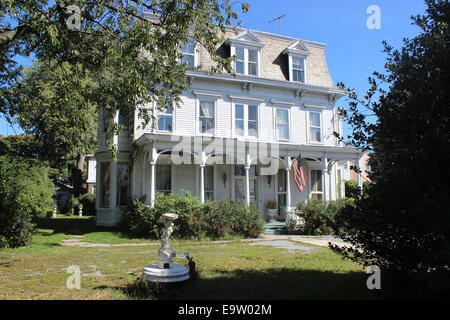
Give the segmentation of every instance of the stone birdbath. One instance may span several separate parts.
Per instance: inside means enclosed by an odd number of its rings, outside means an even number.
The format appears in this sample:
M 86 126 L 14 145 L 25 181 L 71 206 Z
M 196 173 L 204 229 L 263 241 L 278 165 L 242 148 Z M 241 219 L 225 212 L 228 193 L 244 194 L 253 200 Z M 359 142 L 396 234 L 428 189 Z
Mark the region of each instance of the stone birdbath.
M 143 280 L 155 282 L 180 282 L 189 279 L 189 271 L 185 266 L 173 263 L 173 258 L 177 257 L 176 253 L 170 247 L 168 240 L 173 231 L 174 221 L 178 218 L 178 214 L 166 213 L 159 219 L 164 223 L 165 227 L 164 231 L 161 237 L 161 247 L 158 251 L 157 255 L 159 262 L 155 264 L 144 267 L 141 278 Z M 179 257 L 183 257 L 188 254 L 186 253 Z

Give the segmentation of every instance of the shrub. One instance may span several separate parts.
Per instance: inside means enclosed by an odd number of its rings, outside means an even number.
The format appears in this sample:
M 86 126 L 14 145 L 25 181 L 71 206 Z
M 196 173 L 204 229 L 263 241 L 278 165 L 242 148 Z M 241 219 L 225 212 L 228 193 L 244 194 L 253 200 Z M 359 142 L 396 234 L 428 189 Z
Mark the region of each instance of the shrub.
M 68 202 L 68 211 L 67 213 L 69 216 L 78 215 L 80 202 L 79 199 L 72 196 Z
M 357 182 L 356 182 L 352 180 L 346 180 L 345 183 L 345 197 L 347 198 L 351 198 L 356 199 L 358 198 L 360 194 L 360 190 L 358 186 Z
M 150 208 L 138 200 L 134 200 L 126 212 L 121 226 L 132 236 L 158 238 L 162 229 L 162 225 L 157 222 L 163 213 L 174 213 L 179 215 L 174 227 L 173 238 L 190 239 L 198 239 L 206 237 L 215 238 L 222 238 L 227 236 L 256 237 L 263 231 L 263 221 L 256 207 L 247 208 L 242 204 L 229 201 L 209 202 L 203 204 L 196 198 L 188 194 L 174 195 L 176 194 L 158 194 L 154 208 Z
M 300 203 L 297 208 L 299 212 L 299 216 L 304 219 L 305 224 L 303 227 L 303 232 L 307 234 L 314 235 L 329 234 L 336 230 L 340 227 L 339 218 L 342 210 L 347 206 L 354 206 L 354 199 L 349 198 L 347 199 L 342 199 L 326 203 L 320 200 L 310 200 L 305 203 Z
M 30 242 L 34 228 L 33 219 L 39 216 L 44 216 L 47 212 L 52 210 L 54 186 L 48 176 L 48 172 L 41 163 L 35 160 L 26 159 L 18 157 L 4 156 L 0 156 L 0 247 L 17 247 L 26 245 Z
M 95 216 L 96 214 L 96 210 L 95 205 L 96 197 L 94 193 L 88 193 L 81 195 L 78 199 L 82 205 L 83 207 L 83 215 L 88 216 Z

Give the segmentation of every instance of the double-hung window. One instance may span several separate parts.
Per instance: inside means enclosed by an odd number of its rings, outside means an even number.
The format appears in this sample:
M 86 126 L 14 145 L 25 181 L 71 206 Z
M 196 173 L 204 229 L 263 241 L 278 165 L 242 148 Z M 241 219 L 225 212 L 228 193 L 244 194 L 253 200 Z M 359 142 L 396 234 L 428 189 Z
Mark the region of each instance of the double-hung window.
M 248 49 L 248 74 L 256 76 L 257 75 L 258 67 L 258 51 L 254 50 Z
M 289 110 L 287 109 L 277 108 L 276 111 L 276 117 L 275 121 L 276 131 L 276 136 L 278 140 L 289 140 L 290 138 L 289 117 Z
M 215 132 L 215 106 L 214 102 L 210 101 L 200 101 L 199 120 L 199 129 L 200 133 L 210 134 L 214 134 Z
M 323 190 L 322 171 L 320 170 L 311 170 L 311 198 L 317 200 L 322 200 L 323 198 Z
M 187 43 L 184 44 L 181 51 L 182 53 L 182 58 L 181 63 L 185 65 L 190 68 L 194 67 L 195 65 L 195 40 L 191 38 L 190 38 Z
M 125 206 L 128 204 L 129 190 L 129 166 L 128 162 L 118 162 L 117 165 L 117 206 Z
M 235 68 L 235 72 L 239 74 L 245 74 L 245 52 L 244 48 L 242 48 L 238 47 L 237 49 L 236 47 L 236 55 Z
M 101 178 L 100 185 L 100 207 L 103 208 L 109 208 L 110 204 L 110 182 L 111 178 L 110 175 L 111 167 L 111 163 L 109 162 L 101 162 L 100 165 L 100 180 Z
M 158 127 L 158 131 L 167 132 L 172 132 L 173 130 L 173 108 L 169 107 L 161 111 L 158 111 L 158 124 L 157 122 Z
M 292 75 L 293 79 L 292 80 L 296 82 L 305 82 L 305 60 L 303 57 L 293 56 L 292 59 Z
M 212 166 L 207 166 L 206 165 L 204 175 L 205 173 L 205 188 L 204 192 L 206 201 L 207 200 L 209 200 L 213 201 L 214 199 L 214 167 Z
M 235 63 L 235 72 L 238 74 L 258 76 L 259 70 L 259 51 L 255 49 L 251 49 L 243 47 L 235 47 L 235 54 L 236 58 Z
M 245 137 L 258 138 L 258 105 L 253 105 L 235 104 L 235 135 L 239 137 Z
M 321 126 L 321 113 L 319 112 L 309 112 L 309 138 L 310 142 L 322 142 L 322 136 L 321 131 L 322 133 Z
M 172 167 L 171 165 L 163 164 L 160 164 L 156 165 L 156 191 L 157 193 L 161 193 L 170 194 L 172 191 Z

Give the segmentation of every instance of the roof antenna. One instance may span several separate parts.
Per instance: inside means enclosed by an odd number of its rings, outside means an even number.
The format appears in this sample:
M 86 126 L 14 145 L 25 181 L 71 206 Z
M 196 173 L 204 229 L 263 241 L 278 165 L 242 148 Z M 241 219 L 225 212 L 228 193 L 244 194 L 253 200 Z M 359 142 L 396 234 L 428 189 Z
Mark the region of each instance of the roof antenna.
M 282 19 L 286 17 L 287 15 L 288 14 L 284 14 L 280 16 L 269 21 L 268 22 L 268 23 L 272 23 L 273 22 L 278 21 L 279 33 L 280 35 L 281 33 L 281 25 Z

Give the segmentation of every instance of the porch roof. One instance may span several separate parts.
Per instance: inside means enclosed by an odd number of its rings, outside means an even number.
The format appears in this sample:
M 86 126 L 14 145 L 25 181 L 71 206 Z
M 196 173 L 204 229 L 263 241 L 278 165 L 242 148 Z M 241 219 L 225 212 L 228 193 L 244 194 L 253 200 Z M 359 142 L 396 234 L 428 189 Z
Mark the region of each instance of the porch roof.
M 184 136 L 168 134 L 164 134 L 146 133 L 136 140 L 136 144 L 141 147 L 148 145 L 157 148 L 170 150 L 175 146 L 179 147 L 183 150 L 189 149 L 192 143 L 202 143 L 202 151 L 215 150 L 219 149 L 228 143 L 232 142 L 237 151 L 243 151 L 251 145 L 261 146 L 265 145 L 268 150 L 278 147 L 279 156 L 296 156 L 301 152 L 305 158 L 310 157 L 320 157 L 326 154 L 329 159 L 344 160 L 358 159 L 363 152 L 357 148 L 346 146 L 308 145 L 310 144 L 297 144 L 290 142 L 275 142 L 251 140 L 243 140 L 234 138 L 191 136 Z M 224 152 L 227 149 L 223 148 Z

